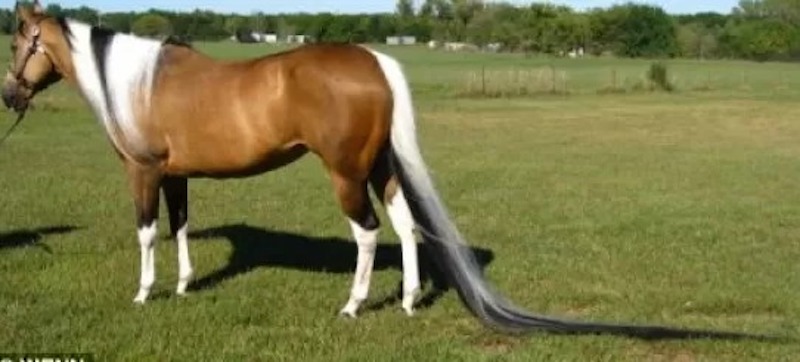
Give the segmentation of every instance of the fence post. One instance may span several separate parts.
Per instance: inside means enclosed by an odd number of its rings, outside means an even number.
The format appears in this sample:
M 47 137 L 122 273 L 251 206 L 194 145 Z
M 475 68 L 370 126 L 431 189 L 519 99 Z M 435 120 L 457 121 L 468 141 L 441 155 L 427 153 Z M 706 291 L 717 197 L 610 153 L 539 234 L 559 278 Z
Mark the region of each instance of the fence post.
M 616 92 L 617 90 L 617 72 L 616 68 L 612 68 L 612 91 Z
M 482 97 L 486 97 L 486 80 L 485 65 L 483 65 L 481 69 L 481 93 Z

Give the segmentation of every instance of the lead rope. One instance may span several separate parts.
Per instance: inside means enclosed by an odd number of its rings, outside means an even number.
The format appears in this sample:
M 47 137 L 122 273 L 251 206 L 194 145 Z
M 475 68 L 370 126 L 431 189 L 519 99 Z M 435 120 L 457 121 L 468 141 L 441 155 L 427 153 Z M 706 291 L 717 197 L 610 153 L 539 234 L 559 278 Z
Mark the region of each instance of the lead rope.
M 18 117 L 15 123 L 7 130 L 5 134 L 0 140 L 0 147 L 1 147 L 13 132 L 23 119 L 25 115 L 25 112 L 20 112 L 22 113 L 19 113 Z

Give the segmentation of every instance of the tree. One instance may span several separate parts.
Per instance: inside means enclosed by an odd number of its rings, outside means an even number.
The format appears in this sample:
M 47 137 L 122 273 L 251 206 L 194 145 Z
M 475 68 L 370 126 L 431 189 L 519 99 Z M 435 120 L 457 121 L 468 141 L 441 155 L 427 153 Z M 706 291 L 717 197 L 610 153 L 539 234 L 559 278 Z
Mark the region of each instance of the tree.
M 100 20 L 99 12 L 97 10 L 84 6 L 82 6 L 77 9 L 73 9 L 69 11 L 64 10 L 64 15 L 69 16 L 69 17 L 86 23 L 93 24 L 98 24 Z
M 648 5 L 627 4 L 614 6 L 609 9 L 596 11 L 592 15 L 592 31 L 594 35 L 594 46 L 598 47 L 603 50 L 609 50 L 620 56 L 633 57 L 648 57 L 675 56 L 678 52 L 676 28 L 673 20 L 662 8 Z
M 737 7 L 719 37 L 720 46 L 728 56 L 744 57 L 759 60 L 784 59 L 800 55 L 800 0 L 742 0 Z
M 397 6 L 396 10 L 397 14 L 400 18 L 405 19 L 414 18 L 415 14 L 413 3 L 413 0 L 397 0 Z
M 413 28 L 417 19 L 415 17 L 413 2 L 412 0 L 398 0 L 397 5 L 396 13 L 397 17 L 397 30 L 399 34 L 409 34 L 412 27 Z
M 194 39 L 215 40 L 227 38 L 230 35 L 226 32 L 223 18 L 212 12 L 208 11 L 195 10 L 194 12 L 180 16 L 183 28 L 181 32 L 173 32 L 177 35 Z
M 468 25 L 466 31 L 466 40 L 481 46 L 491 43 L 495 37 L 495 29 L 498 25 L 500 20 L 497 16 L 497 12 L 493 9 L 478 13 Z
M 418 0 L 419 11 L 415 13 L 415 0 L 396 0 L 397 13 L 351 15 L 326 13 L 314 14 L 307 13 L 272 15 L 257 12 L 247 15 L 223 14 L 206 11 L 182 12 L 151 10 L 144 13 L 120 12 L 99 14 L 97 10 L 88 7 L 68 8 L 49 3 L 47 10 L 51 15 L 68 17 L 94 25 L 99 23 L 120 32 L 133 32 L 148 36 L 174 35 L 193 40 L 217 40 L 254 31 L 309 35 L 318 41 L 376 42 L 390 35 L 413 35 L 419 40 L 466 41 L 477 44 L 501 43 L 508 50 L 557 54 L 579 47 L 596 54 L 607 52 L 628 57 L 662 57 L 666 56 L 751 58 L 756 59 L 787 59 L 800 56 L 800 0 L 741 0 L 731 15 L 710 12 L 671 16 L 658 7 L 630 4 L 594 9 L 587 12 L 577 12 L 567 6 L 558 6 L 539 0 L 527 5 L 517 5 L 513 2 L 473 0 Z M 8 34 L 16 30 L 16 18 L 12 9 L 0 9 L 0 32 Z
M 0 9 L 0 31 L 6 34 L 10 34 L 13 32 L 16 25 L 16 18 L 13 12 L 9 10 L 5 9 Z
M 482 0 L 451 0 L 452 6 L 456 18 L 465 28 L 476 15 L 484 9 L 484 5 Z
M 103 14 L 102 19 L 103 26 L 113 29 L 119 32 L 128 33 L 132 32 L 131 27 L 135 17 L 135 13 L 106 13 L 108 14 Z
M 64 9 L 58 4 L 48 4 L 45 10 L 47 14 L 58 17 L 60 16 L 64 16 Z
M 420 8 L 419 15 L 422 18 L 426 19 L 430 19 L 434 18 L 435 14 L 435 0 L 426 0 L 422 5 Z
M 741 16 L 759 18 L 764 17 L 769 15 L 767 7 L 765 5 L 764 1 L 760 0 L 740 0 L 738 7 L 734 8 L 734 13 Z
M 790 57 L 800 46 L 800 32 L 796 26 L 776 19 L 765 18 L 746 21 L 727 27 L 721 39 L 723 40 L 729 53 L 742 57 L 763 61 L 773 59 L 780 59 Z
M 284 38 L 290 35 L 295 35 L 297 32 L 297 27 L 292 24 L 284 17 L 279 17 L 276 22 L 276 30 L 279 37 Z
M 164 16 L 157 14 L 146 14 L 139 17 L 132 25 L 132 32 L 141 36 L 153 37 L 166 36 L 172 34 L 172 28 L 168 19 Z
M 789 23 L 796 25 L 800 22 L 800 1 L 796 0 L 764 0 L 765 4 L 771 11 L 777 15 L 777 18 Z
M 224 28 L 226 33 L 234 35 L 239 33 L 243 30 L 248 30 L 246 24 L 247 20 L 244 16 L 233 15 L 225 19 L 224 24 Z
M 435 14 L 437 19 L 446 21 L 451 20 L 455 18 L 455 12 L 453 3 L 447 0 L 433 0 L 433 5 Z
M 248 27 L 251 30 L 261 33 L 267 31 L 269 27 L 270 27 L 266 18 L 263 12 L 253 12 L 249 18 L 249 22 Z
M 676 22 L 681 25 L 692 24 L 697 24 L 707 29 L 713 30 L 716 29 L 720 29 L 725 26 L 731 16 L 713 12 L 702 12 L 697 14 L 685 15 L 677 15 L 675 18 Z
M 795 22 L 800 21 L 800 1 L 796 0 L 740 0 L 738 7 L 734 9 L 734 14 L 746 18 L 768 18 L 777 19 L 788 22 Z
M 710 23 L 698 18 L 695 22 L 687 22 L 678 26 L 677 35 L 677 41 L 681 57 L 688 57 L 704 59 L 718 56 L 719 43 L 718 39 L 722 26 L 716 26 L 716 23 Z

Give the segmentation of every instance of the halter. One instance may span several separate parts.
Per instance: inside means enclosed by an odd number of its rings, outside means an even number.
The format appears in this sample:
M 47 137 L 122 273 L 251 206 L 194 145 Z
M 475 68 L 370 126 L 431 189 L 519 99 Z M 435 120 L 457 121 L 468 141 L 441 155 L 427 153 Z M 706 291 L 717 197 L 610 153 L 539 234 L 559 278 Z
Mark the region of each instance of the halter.
M 24 57 L 21 66 L 18 66 L 14 75 L 17 84 L 30 89 L 32 88 L 24 78 L 24 72 L 31 57 L 37 53 L 45 53 L 40 41 L 41 30 L 37 21 L 37 23 L 33 25 L 32 32 L 32 37 L 27 44 L 27 49 Z M 0 139 L 0 145 L 1 147 L 25 117 L 25 111 L 19 113 L 17 120 L 15 122 Z
M 27 80 L 24 79 L 24 72 L 31 57 L 37 53 L 44 53 L 44 49 L 41 45 L 40 39 L 41 31 L 38 22 L 33 25 L 31 32 L 32 32 L 31 38 L 26 45 L 27 49 L 24 57 L 20 66 L 16 66 L 16 71 L 14 76 L 17 83 L 28 88 L 30 88 Z

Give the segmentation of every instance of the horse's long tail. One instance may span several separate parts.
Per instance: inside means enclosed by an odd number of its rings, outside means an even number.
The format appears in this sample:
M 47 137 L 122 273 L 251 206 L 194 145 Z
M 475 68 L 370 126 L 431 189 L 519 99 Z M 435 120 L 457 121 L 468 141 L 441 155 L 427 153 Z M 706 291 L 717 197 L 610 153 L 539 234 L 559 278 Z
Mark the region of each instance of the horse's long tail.
M 741 338 L 749 336 L 737 333 L 676 329 L 657 326 L 638 326 L 580 322 L 564 320 L 532 314 L 513 305 L 494 290 L 484 277 L 474 255 L 449 217 L 444 205 L 438 196 L 421 155 L 416 138 L 414 116 L 410 91 L 401 67 L 393 58 L 377 52 L 373 52 L 377 58 L 392 90 L 394 99 L 393 120 L 391 131 L 391 141 L 394 157 L 393 164 L 418 229 L 433 255 L 434 260 L 456 290 L 466 307 L 486 325 L 507 332 L 541 331 L 576 334 L 617 334 L 647 339 L 670 338 Z

